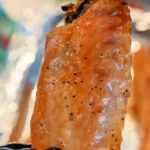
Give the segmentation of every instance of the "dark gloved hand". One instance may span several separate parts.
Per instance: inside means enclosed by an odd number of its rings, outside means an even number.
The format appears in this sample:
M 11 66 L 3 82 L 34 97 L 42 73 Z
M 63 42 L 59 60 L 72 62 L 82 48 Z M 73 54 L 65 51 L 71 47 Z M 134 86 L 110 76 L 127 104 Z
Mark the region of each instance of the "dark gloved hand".
M 18 144 L 7 144 L 9 145 L 2 146 L 1 145 L 0 150 L 34 150 L 36 149 L 32 149 L 31 146 L 32 145 Z M 53 147 L 55 148 L 49 148 L 45 150 L 61 150 L 58 148 Z

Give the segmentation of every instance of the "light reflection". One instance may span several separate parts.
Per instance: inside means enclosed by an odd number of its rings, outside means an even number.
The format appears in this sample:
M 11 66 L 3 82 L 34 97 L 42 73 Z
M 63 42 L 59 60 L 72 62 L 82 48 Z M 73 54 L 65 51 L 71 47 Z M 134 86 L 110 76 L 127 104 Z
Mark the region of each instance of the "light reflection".
M 9 85 L 6 89 L 7 94 L 10 95 L 14 93 L 16 89 L 17 88 L 13 85 Z
M 142 19 L 143 15 L 143 11 L 142 11 L 138 9 L 134 9 L 130 7 L 130 12 L 132 20 L 132 21 L 136 22 Z
M 109 82 L 108 81 L 107 86 L 110 91 L 111 93 L 113 88 L 112 89 L 112 84 L 113 83 Z
M 134 78 L 134 70 L 132 66 L 131 68 L 131 74 L 133 80 Z
M 109 102 L 111 98 L 104 98 L 102 99 L 103 105 L 108 105 Z
M 138 21 L 136 24 L 136 29 L 139 31 L 145 31 L 149 29 L 150 27 L 149 23 L 142 21 Z
M 125 87 L 126 86 L 126 82 L 121 82 L 119 86 L 121 88 Z
M 94 144 L 100 143 L 100 142 L 103 137 L 104 136 L 96 135 L 94 140 Z
M 106 117 L 105 116 L 101 116 L 99 119 L 99 123 L 102 125 L 104 125 L 105 120 L 106 122 Z
M 139 10 L 141 9 L 136 9 L 130 8 L 131 12 L 131 16 L 132 20 L 135 24 L 136 30 L 141 31 L 145 31 L 149 29 L 150 29 L 150 18 L 149 20 L 150 16 L 150 12 L 146 12 Z
M 137 41 L 133 41 L 131 45 L 131 50 L 132 52 L 136 52 L 136 51 L 140 50 L 141 46 L 141 43 Z

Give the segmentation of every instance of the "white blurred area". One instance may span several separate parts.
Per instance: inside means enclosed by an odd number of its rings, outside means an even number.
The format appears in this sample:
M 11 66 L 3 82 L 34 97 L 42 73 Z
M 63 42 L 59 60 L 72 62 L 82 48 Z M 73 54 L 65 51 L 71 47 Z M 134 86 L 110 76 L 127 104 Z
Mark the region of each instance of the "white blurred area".
M 61 12 L 61 5 L 67 1 L 47 0 L 1 0 L 4 8 L 8 16 L 20 23 L 20 26 L 12 36 L 9 48 L 9 60 L 8 65 L 6 70 L 0 77 L 0 121 L 1 119 L 0 128 L 0 146 L 8 143 L 11 134 L 18 118 L 20 110 L 19 109 L 20 97 L 22 96 L 22 92 L 25 84 L 27 82 L 25 78 L 28 74 L 28 70 L 30 66 L 34 61 L 38 51 L 44 51 L 44 43 L 45 37 L 43 31 L 43 27 L 45 22 L 47 18 L 55 15 Z M 27 106 L 26 104 L 27 117 L 23 131 L 22 135 L 17 142 L 24 143 L 30 143 L 30 121 L 34 105 L 35 99 L 36 89 L 33 85 L 31 92 L 31 95 L 29 95 L 29 101 Z M 32 77 L 28 79 L 32 82 L 36 82 L 36 77 L 32 76 Z
M 147 36 L 150 36 L 150 35 L 144 36 L 146 35 L 143 34 L 149 31 L 150 31 L 150 11 L 142 11 L 144 10 L 130 8 L 132 21 L 134 24 L 133 38 L 132 41 L 131 49 L 133 53 L 136 52 L 142 48 L 142 45 L 147 46 L 149 46 L 149 37 Z M 136 31 L 136 33 L 134 33 L 135 29 Z M 142 33 L 142 35 L 139 34 Z
M 60 4 L 66 3 L 67 0 L 1 0 L 6 11 L 8 15 L 14 19 L 19 20 L 23 20 L 24 16 L 26 19 L 26 17 L 28 18 L 32 18 L 36 15 L 35 10 L 40 10 L 44 9 L 44 11 L 48 11 L 51 12 L 57 9 L 59 9 L 57 4 L 62 3 Z
M 145 31 L 150 29 L 150 18 L 149 20 L 150 16 L 150 12 L 145 12 L 141 10 L 137 9 L 132 9 L 131 7 L 131 17 L 132 17 L 134 22 L 136 22 L 135 26 L 138 31 Z
M 24 0 L 26 1 L 22 0 L 2 0 L 3 5 L 8 15 L 13 18 L 18 20 L 22 20 L 23 16 L 28 16 L 26 15 L 33 16 L 34 14 L 34 13 L 33 9 L 37 9 L 41 7 L 41 5 L 46 4 L 47 2 L 47 0 Z

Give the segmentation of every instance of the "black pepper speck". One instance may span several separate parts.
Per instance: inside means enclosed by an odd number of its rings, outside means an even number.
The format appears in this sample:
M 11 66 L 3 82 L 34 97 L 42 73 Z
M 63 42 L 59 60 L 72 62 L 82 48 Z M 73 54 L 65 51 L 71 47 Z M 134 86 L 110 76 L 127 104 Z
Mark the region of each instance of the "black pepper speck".
M 45 150 L 62 150 L 58 148 L 53 147 L 55 148 L 49 148 Z
M 93 103 L 88 104 L 91 106 L 95 104 Z
M 74 75 L 76 76 L 77 74 L 75 71 Z

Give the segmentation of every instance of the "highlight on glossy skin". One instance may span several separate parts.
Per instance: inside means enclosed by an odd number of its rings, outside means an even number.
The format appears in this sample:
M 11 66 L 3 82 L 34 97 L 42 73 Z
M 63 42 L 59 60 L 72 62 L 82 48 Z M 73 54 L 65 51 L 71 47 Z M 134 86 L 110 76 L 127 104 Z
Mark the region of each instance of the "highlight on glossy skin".
M 36 102 L 31 123 L 31 128 L 32 148 L 39 149 L 45 149 L 51 147 L 56 147 L 62 150 L 97 150 L 101 149 L 120 150 L 120 145 L 122 141 L 122 137 L 121 133 L 124 126 L 124 120 L 126 112 L 126 106 L 128 98 L 130 95 L 131 73 L 130 75 L 131 59 L 130 51 L 131 39 L 131 24 L 129 10 L 124 0 L 98 0 L 82 15 L 71 23 L 63 27 L 56 28 L 47 35 L 45 56 L 39 79 L 37 91 Z

